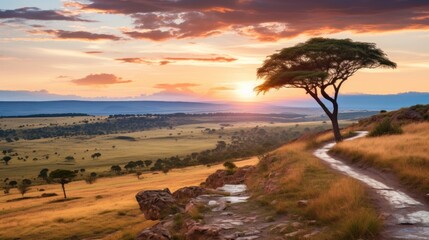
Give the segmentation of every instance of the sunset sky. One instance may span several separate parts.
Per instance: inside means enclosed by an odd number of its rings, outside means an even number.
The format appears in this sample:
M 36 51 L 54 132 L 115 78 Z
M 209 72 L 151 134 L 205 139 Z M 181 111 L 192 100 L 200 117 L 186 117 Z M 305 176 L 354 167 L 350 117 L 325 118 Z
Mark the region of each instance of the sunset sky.
M 416 91 L 429 93 L 429 0 L 305 0 L 297 1 L 275 0 L 90 0 L 83 1 L 62 0 L 0 0 L 0 90 L 21 90 L 34 91 L 45 90 L 50 93 L 64 95 L 76 95 L 84 97 L 106 97 L 110 99 L 203 100 L 228 101 L 276 101 L 282 99 L 301 98 L 305 96 L 302 90 L 281 89 L 271 91 L 263 96 L 256 96 L 251 89 L 261 81 L 256 81 L 256 69 L 268 55 L 282 48 L 291 46 L 315 36 L 338 38 L 350 38 L 357 41 L 374 42 L 387 53 L 388 57 L 399 65 L 397 69 L 362 70 L 350 79 L 343 88 L 342 93 L 359 93 L 382 94 Z

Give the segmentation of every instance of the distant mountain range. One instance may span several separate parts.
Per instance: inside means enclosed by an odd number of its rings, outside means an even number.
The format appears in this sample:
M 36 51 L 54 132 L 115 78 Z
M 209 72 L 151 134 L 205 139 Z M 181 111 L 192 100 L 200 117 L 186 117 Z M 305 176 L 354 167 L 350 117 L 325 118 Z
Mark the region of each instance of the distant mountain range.
M 314 114 L 319 115 L 323 112 L 317 108 L 297 108 L 276 106 L 264 104 L 239 103 L 233 104 L 224 104 L 193 102 L 176 102 L 154 101 L 37 101 L 16 101 L 14 102 L 0 102 L 0 116 L 21 116 L 39 114 L 79 113 L 94 115 L 132 114 L 140 114 L 153 113 L 157 114 L 178 113 L 199 113 L 222 112 L 235 112 L 258 113 L 294 113 L 307 115 Z
M 51 94 L 44 91 L 33 92 L 25 91 L 0 91 L 0 116 L 17 116 L 39 114 L 82 113 L 96 115 L 129 114 L 160 113 L 176 113 L 180 112 L 189 113 L 222 112 L 272 113 L 293 113 L 309 115 L 319 115 L 323 113 L 316 103 L 311 99 L 300 100 L 284 102 L 279 102 L 271 104 L 259 103 L 224 103 L 202 102 L 160 101 L 106 101 L 102 100 L 92 101 L 83 100 L 76 96 L 68 96 Z M 339 99 L 340 105 L 341 112 L 369 110 L 373 111 L 386 110 L 392 110 L 418 104 L 429 104 L 429 93 L 411 92 L 407 93 L 384 95 L 352 94 L 354 95 L 341 95 Z

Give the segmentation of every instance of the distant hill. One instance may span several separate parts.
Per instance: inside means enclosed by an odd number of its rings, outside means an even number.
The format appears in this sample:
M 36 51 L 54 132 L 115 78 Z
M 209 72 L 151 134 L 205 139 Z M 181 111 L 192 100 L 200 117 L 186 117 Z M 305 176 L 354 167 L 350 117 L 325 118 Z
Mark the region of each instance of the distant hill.
M 373 110 L 377 111 L 384 110 L 393 110 L 414 105 L 421 104 L 429 104 L 429 92 L 408 92 L 407 93 L 391 94 L 384 95 L 370 94 L 340 94 L 338 101 L 340 105 L 340 109 L 344 111 L 349 110 Z M 284 103 L 290 106 L 311 107 L 318 107 L 317 103 L 313 99 L 310 98 L 302 100 L 288 101 Z M 282 103 L 278 104 L 282 106 Z
M 264 104 L 245 103 L 225 104 L 212 103 L 192 102 L 175 102 L 153 101 L 54 101 L 32 102 L 0 102 L 0 116 L 20 116 L 42 114 L 80 113 L 94 115 L 136 114 L 141 114 L 152 113 L 157 114 L 182 113 L 200 113 L 223 112 L 234 112 L 238 113 L 242 112 L 253 113 L 291 113 L 307 115 L 319 115 L 323 112 L 318 108 L 302 108 L 282 107 Z
M 371 116 L 367 118 L 362 119 L 359 121 L 359 125 L 364 127 L 379 123 L 385 120 L 389 120 L 393 123 L 401 125 L 404 124 L 415 122 L 429 121 L 429 104 L 425 105 L 417 105 L 405 108 L 400 109 L 395 111 L 385 112 Z

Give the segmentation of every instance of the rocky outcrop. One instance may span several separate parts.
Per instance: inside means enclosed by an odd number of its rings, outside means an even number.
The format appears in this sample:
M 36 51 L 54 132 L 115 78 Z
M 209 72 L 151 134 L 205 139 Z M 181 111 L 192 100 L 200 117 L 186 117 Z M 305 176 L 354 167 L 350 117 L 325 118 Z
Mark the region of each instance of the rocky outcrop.
M 194 221 L 190 221 L 186 223 L 187 232 L 186 230 L 185 239 L 188 240 L 222 240 L 224 239 L 220 234 L 221 229 L 218 227 L 210 225 L 203 225 Z
M 160 223 L 158 223 L 150 228 L 146 229 L 139 234 L 136 239 L 139 240 L 168 240 L 172 239 L 170 234 L 168 230 Z
M 179 211 L 179 208 L 173 196 L 168 188 L 163 190 L 148 190 L 137 193 L 136 199 L 139 204 L 141 210 L 144 214 L 145 218 L 149 220 L 158 220 L 163 218 L 171 214 L 173 214 Z
M 205 187 L 211 188 L 215 189 L 222 186 L 226 184 L 243 184 L 246 178 L 255 168 L 254 166 L 247 166 L 236 169 L 232 174 L 230 171 L 224 170 L 218 170 L 207 178 L 205 182 Z
M 186 205 L 191 199 L 207 193 L 207 192 L 204 188 L 196 186 L 191 186 L 187 187 L 184 187 L 177 190 L 173 193 L 173 196 L 177 203 L 181 204 L 182 205 Z

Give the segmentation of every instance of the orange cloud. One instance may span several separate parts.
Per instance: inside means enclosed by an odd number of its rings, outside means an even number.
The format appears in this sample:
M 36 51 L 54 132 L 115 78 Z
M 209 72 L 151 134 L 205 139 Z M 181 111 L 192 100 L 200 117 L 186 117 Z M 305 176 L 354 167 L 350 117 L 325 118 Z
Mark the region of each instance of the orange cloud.
M 129 83 L 133 81 L 129 80 L 123 80 L 122 78 L 118 77 L 113 74 L 109 74 L 104 73 L 100 74 L 90 74 L 83 78 L 71 80 L 71 82 L 77 85 L 107 85 L 116 84 Z
M 160 59 L 157 60 L 141 58 L 118 58 L 114 60 L 120 61 L 124 63 L 131 63 L 144 64 L 153 65 L 151 64 L 165 65 L 169 64 L 173 62 L 188 61 L 192 61 L 213 62 L 232 62 L 238 60 L 235 58 L 223 56 L 214 56 L 212 57 L 167 57 Z

